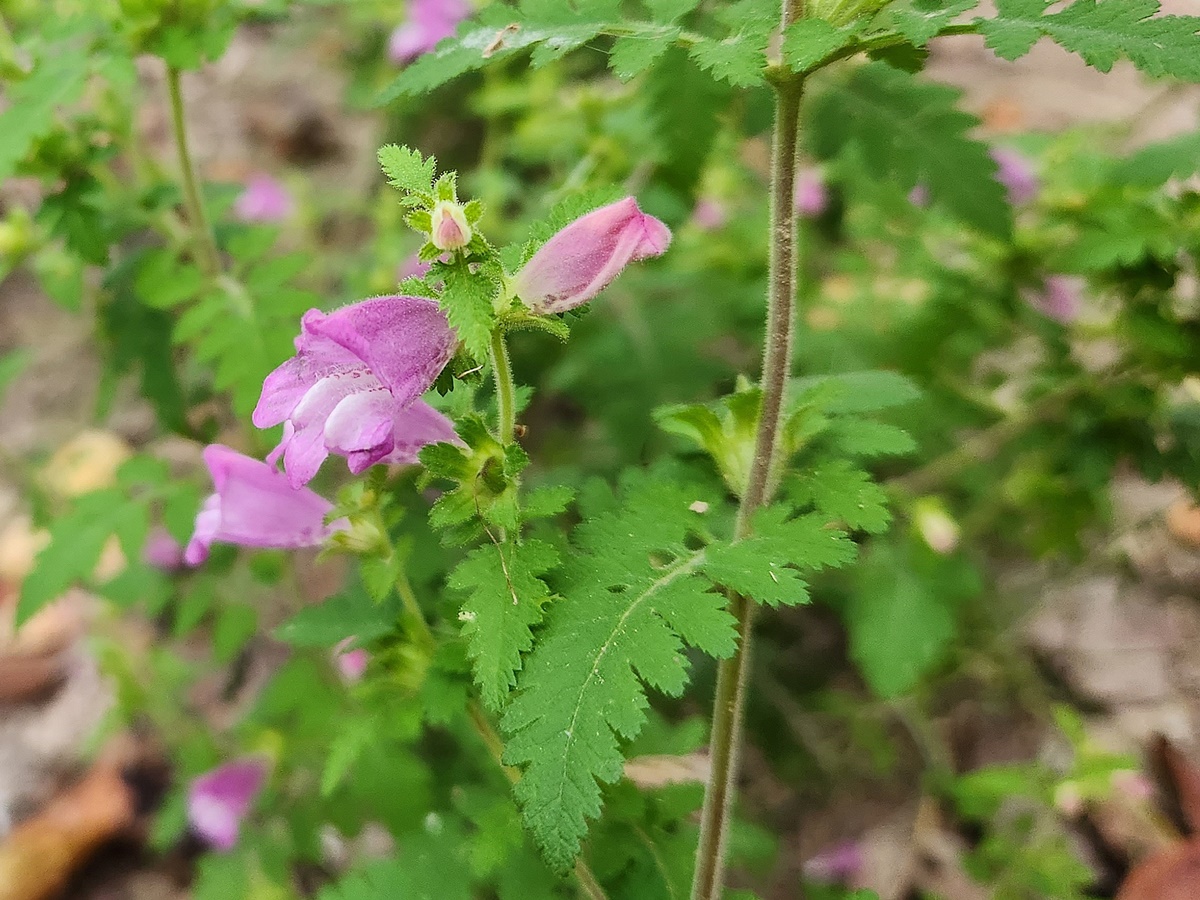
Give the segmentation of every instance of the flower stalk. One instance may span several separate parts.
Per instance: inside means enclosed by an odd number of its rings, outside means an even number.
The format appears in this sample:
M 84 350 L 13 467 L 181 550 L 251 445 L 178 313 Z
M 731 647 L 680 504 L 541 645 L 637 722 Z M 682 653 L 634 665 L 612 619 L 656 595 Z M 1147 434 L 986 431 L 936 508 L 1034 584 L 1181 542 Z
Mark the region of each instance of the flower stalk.
M 167 85 L 170 102 L 173 133 L 184 191 L 184 198 L 201 269 L 210 277 L 216 277 L 221 271 L 220 255 L 211 226 L 205 212 L 188 144 L 181 87 L 181 74 L 179 69 L 173 66 L 167 66 Z
M 768 307 L 762 380 L 763 397 L 750 474 L 738 508 L 734 539 L 741 540 L 751 533 L 753 515 L 768 501 L 778 457 L 781 419 L 793 347 L 797 263 L 795 189 L 798 128 L 803 76 L 782 75 L 772 80 L 775 91 L 775 118 L 772 145 Z M 691 900 L 719 900 L 723 892 L 728 833 L 733 808 L 743 733 L 744 704 L 749 670 L 755 607 L 750 599 L 731 592 L 731 611 L 737 620 L 738 646 L 733 656 L 719 662 L 710 742 L 711 770 L 706 788 Z M 783 0 L 782 24 L 785 28 L 803 15 L 800 0 Z
M 515 390 L 509 353 L 502 331 L 498 328 L 492 333 L 491 344 L 491 359 L 493 367 L 498 413 L 498 421 L 499 437 L 502 444 L 507 445 L 513 442 L 515 434 Z

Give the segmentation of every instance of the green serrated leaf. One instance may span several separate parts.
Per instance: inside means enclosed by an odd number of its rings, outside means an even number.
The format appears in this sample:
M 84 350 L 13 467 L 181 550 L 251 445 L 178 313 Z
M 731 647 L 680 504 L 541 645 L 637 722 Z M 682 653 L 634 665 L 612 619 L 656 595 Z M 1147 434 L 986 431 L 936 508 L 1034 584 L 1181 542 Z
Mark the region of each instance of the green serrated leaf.
M 516 673 L 521 669 L 521 656 L 533 646 L 531 627 L 541 620 L 543 607 L 551 595 L 541 577 L 558 566 L 558 554 L 549 544 L 532 540 L 521 544 L 487 544 L 473 551 L 451 573 L 448 583 L 451 588 L 469 593 L 460 614 L 474 678 L 485 706 L 494 712 L 501 709 L 516 681 Z
M 1118 59 L 1127 58 L 1140 70 L 1153 77 L 1170 76 L 1193 82 L 1200 81 L 1200 16 L 1158 16 L 1159 0 L 1077 0 L 1061 11 L 1048 15 L 1049 0 L 997 0 L 995 18 L 978 20 L 988 46 L 1005 59 L 1013 60 L 1027 53 L 1039 37 L 1048 36 L 1067 49 L 1080 55 L 1089 65 L 1107 73 Z
M 699 0 L 644 0 L 646 6 L 650 13 L 653 20 L 658 22 L 667 23 L 673 22 L 689 13 L 699 5 Z
M 1161 185 L 1173 178 L 1184 178 L 1200 170 L 1200 132 L 1195 132 L 1144 147 L 1117 165 L 1113 172 L 1114 178 L 1129 184 L 1144 187 L 1153 187 Z
M 916 443 L 908 433 L 899 427 L 890 424 L 867 419 L 848 418 L 839 420 L 831 426 L 830 431 L 835 449 L 850 457 L 874 457 L 888 455 L 908 455 L 916 450 Z
M 955 89 L 918 80 L 883 63 L 873 62 L 856 69 L 848 80 L 827 90 L 813 105 L 814 144 L 820 156 L 830 158 L 855 147 L 870 170 L 907 191 L 919 183 L 926 185 L 933 197 L 966 222 L 994 236 L 1007 239 L 1012 229 L 1012 218 L 1004 187 L 995 180 L 996 166 L 986 145 L 967 137 L 979 121 L 954 107 L 959 95 Z
M 765 51 L 766 42 L 758 34 L 736 34 L 722 40 L 703 39 L 693 44 L 689 51 L 691 58 L 715 78 L 738 87 L 753 87 L 763 82 L 766 62 Z
M 589 519 L 577 528 L 558 583 L 564 598 L 551 605 L 540 641 L 527 660 L 517 690 L 501 723 L 510 736 L 504 758 L 510 764 L 524 766 L 524 775 L 515 788 L 527 826 L 552 866 L 565 870 L 576 856 L 589 819 L 599 814 L 601 793 L 597 780 L 612 782 L 621 777 L 623 761 L 617 739 L 635 736 L 645 719 L 645 684 L 678 695 L 687 680 L 681 638 L 716 655 L 731 653 L 736 641 L 732 618 L 724 609 L 724 598 L 710 591 L 707 580 L 697 577 L 705 554 L 688 548 L 688 536 L 700 526 L 699 514 L 690 511 L 696 492 L 637 473 L 627 480 L 621 508 Z
M 753 533 L 742 541 L 717 543 L 708 548 L 703 570 L 714 582 L 770 606 L 802 604 L 810 599 L 803 573 L 843 565 L 854 558 L 855 546 L 842 531 L 829 527 L 827 519 L 820 515 L 804 515 L 790 520 L 786 509 L 777 506 L 762 510 L 755 516 Z
M 784 63 L 794 72 L 804 72 L 830 55 L 852 43 L 859 28 L 854 26 L 839 28 L 822 19 L 806 18 L 792 24 L 786 29 L 782 46 Z
M 375 718 L 365 717 L 354 717 L 340 722 L 329 748 L 321 778 L 320 791 L 322 797 L 329 797 L 345 778 L 366 749 L 378 736 L 378 726 Z
M 496 320 L 493 303 L 501 288 L 497 283 L 479 274 L 472 274 L 465 265 L 440 267 L 431 275 L 443 277 L 445 286 L 439 300 L 465 349 L 479 362 L 488 359 L 491 336 Z
M 977 6 L 980 0 L 907 0 L 907 2 L 894 3 L 885 8 L 884 15 L 896 30 L 912 45 L 919 48 L 923 47 L 945 27 L 950 24 L 959 16 Z
M 58 111 L 78 98 L 86 85 L 90 54 L 84 46 L 84 35 L 80 34 L 47 47 L 28 78 L 6 86 L 6 108 L 0 115 L 0 182 L 6 181 L 13 173 L 16 164 L 24 158 L 34 141 L 49 133 L 55 124 Z
M 428 193 L 432 188 L 436 164 L 435 157 L 424 158 L 420 153 L 405 146 L 386 145 L 380 148 L 377 155 L 381 167 L 388 179 L 389 184 L 401 191 L 414 194 Z
M 910 689 L 929 668 L 939 660 L 956 631 L 954 615 L 949 607 L 908 566 L 892 548 L 882 545 L 873 549 L 860 567 L 856 587 L 844 613 L 850 640 L 851 654 L 872 689 L 881 696 L 894 697 Z
M 847 528 L 873 533 L 883 533 L 891 519 L 886 492 L 870 478 L 869 474 L 846 460 L 828 460 L 798 474 L 788 482 L 788 493 L 793 502 L 802 507 L 811 507 L 827 521 L 843 523 Z
M 615 40 L 610 54 L 609 65 L 613 72 L 621 79 L 626 81 L 647 70 L 670 48 L 672 40 L 678 33 L 678 29 L 672 29 L 670 34 L 665 32 L 660 36 L 621 36 Z

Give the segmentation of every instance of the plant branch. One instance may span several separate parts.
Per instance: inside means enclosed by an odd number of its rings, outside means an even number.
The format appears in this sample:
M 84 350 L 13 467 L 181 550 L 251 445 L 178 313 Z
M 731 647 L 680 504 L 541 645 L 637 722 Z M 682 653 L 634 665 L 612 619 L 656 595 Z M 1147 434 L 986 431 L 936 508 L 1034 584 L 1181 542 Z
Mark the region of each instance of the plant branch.
M 180 79 L 180 70 L 172 66 L 167 66 L 167 85 L 170 101 L 173 132 L 184 191 L 184 198 L 200 265 L 208 276 L 215 277 L 220 273 L 221 265 L 219 250 L 205 212 L 188 144 Z
M 772 474 L 776 466 L 784 396 L 791 365 L 794 324 L 797 260 L 794 192 L 799 111 L 803 86 L 802 78 L 792 77 L 776 81 L 775 125 L 772 147 L 769 277 L 768 306 L 762 381 L 763 397 L 751 469 L 738 509 L 734 539 L 739 541 L 750 533 L 753 514 L 768 500 Z M 731 611 L 736 618 L 739 640 L 734 656 L 719 663 L 710 742 L 711 770 L 706 789 L 692 891 L 692 900 L 719 900 L 723 891 L 727 839 L 734 798 L 742 738 L 742 724 L 755 609 L 753 601 L 731 592 Z M 801 14 L 800 4 L 784 0 L 782 18 L 784 28 Z
M 513 443 L 515 431 L 515 391 L 508 349 L 502 331 L 498 328 L 493 331 L 491 342 L 491 352 L 498 410 L 498 420 L 499 436 L 502 444 L 507 445 Z

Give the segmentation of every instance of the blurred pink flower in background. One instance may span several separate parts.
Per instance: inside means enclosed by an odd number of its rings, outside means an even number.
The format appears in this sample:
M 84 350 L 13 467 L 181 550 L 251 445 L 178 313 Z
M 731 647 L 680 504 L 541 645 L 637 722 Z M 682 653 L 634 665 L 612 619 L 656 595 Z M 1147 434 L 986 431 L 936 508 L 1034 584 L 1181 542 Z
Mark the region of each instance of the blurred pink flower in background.
M 394 30 L 389 39 L 388 52 L 390 60 L 397 64 L 404 64 L 431 50 L 442 40 L 453 35 L 459 23 L 470 15 L 470 7 L 465 0 L 410 0 L 405 21 Z
M 995 147 L 989 153 L 998 166 L 996 180 L 1007 189 L 1009 202 L 1013 205 L 1022 205 L 1034 200 L 1040 189 L 1040 182 L 1029 159 L 1017 151 L 1002 147 Z
M 1041 289 L 1026 292 L 1026 299 L 1037 310 L 1048 317 L 1063 324 L 1068 324 L 1078 317 L 1082 306 L 1085 283 L 1083 277 L 1057 274 L 1048 276 L 1044 280 Z
M 927 208 L 930 202 L 930 192 L 927 184 L 923 182 L 918 182 L 911 190 L 908 195 L 908 199 L 909 203 L 918 208 Z
M 814 881 L 825 883 L 846 884 L 860 871 L 864 864 L 864 855 L 859 842 L 847 841 L 827 848 L 806 861 L 803 866 L 804 875 Z
M 397 268 L 397 278 L 398 282 L 402 282 L 408 278 L 422 278 L 431 270 L 431 262 L 422 261 L 417 253 L 413 253 L 400 263 Z
M 352 684 L 359 682 L 363 677 L 369 661 L 369 654 L 365 649 L 352 647 L 355 640 L 353 636 L 342 640 L 334 649 L 334 659 L 339 672 L 345 682 Z
M 266 780 L 267 764 L 262 758 L 244 758 L 229 762 L 198 777 L 190 784 L 187 800 L 187 814 L 189 825 L 197 836 L 210 846 L 219 851 L 230 851 L 236 845 L 242 821 Z
M 828 206 L 829 198 L 827 185 L 820 171 L 815 168 L 804 168 L 797 172 L 794 194 L 794 200 L 796 211 L 805 218 L 813 218 L 821 215 Z
M 629 263 L 661 255 L 671 243 L 671 232 L 660 220 L 641 211 L 634 197 L 627 197 L 578 218 L 551 237 L 514 277 L 513 287 L 518 297 L 536 314 L 551 314 L 567 311 L 591 300 L 612 282 Z
M 182 568 L 184 564 L 184 548 L 163 526 L 156 526 L 149 533 L 143 548 L 142 557 L 146 564 L 158 569 L 169 572 Z
M 1109 777 L 1114 788 L 1129 799 L 1138 800 L 1150 800 L 1154 795 L 1155 791 L 1153 783 L 1146 775 L 1139 771 L 1127 769 L 1113 771 Z
M 307 488 L 293 489 L 285 476 L 272 466 L 221 445 L 210 445 L 204 449 L 204 459 L 214 483 L 215 492 L 207 498 L 195 521 L 194 531 L 184 553 L 184 561 L 189 565 L 198 565 L 208 558 L 211 543 L 224 542 L 248 547 L 292 549 L 319 545 L 337 528 L 324 524 L 324 518 L 333 505 Z
M 234 212 L 238 219 L 245 222 L 279 222 L 290 216 L 293 209 L 293 202 L 290 194 L 280 182 L 270 176 L 260 174 L 250 178 L 245 188 L 235 201 Z
M 728 220 L 728 213 L 724 204 L 717 200 L 709 198 L 700 198 L 695 205 L 691 218 L 692 223 L 702 231 L 713 231 L 722 228 Z

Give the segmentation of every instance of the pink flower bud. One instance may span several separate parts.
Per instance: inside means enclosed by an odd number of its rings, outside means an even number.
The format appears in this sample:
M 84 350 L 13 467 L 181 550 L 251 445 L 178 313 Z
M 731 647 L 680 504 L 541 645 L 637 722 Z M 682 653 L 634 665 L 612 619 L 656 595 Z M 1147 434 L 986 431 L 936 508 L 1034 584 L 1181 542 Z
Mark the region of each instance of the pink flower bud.
M 804 168 L 797 173 L 794 192 L 794 199 L 796 211 L 804 218 L 814 218 L 821 215 L 827 207 L 829 199 L 827 186 L 821 173 L 818 169 L 810 168 Z
M 189 788 L 187 802 L 188 821 L 194 833 L 206 843 L 218 851 L 230 851 L 236 845 L 241 823 L 266 779 L 267 763 L 259 758 L 244 758 L 227 763 L 195 779 Z
M 148 565 L 166 572 L 172 572 L 182 568 L 184 551 L 179 542 L 163 527 L 157 526 L 150 531 L 143 548 L 142 555 L 143 561 Z
M 1130 769 L 1114 770 L 1109 777 L 1114 788 L 1126 797 L 1133 800 L 1144 801 L 1151 799 L 1154 794 L 1154 785 L 1143 773 Z
M 629 263 L 661 255 L 670 244 L 671 232 L 660 220 L 642 213 L 633 197 L 629 197 L 584 215 L 552 236 L 514 277 L 513 286 L 517 295 L 534 313 L 549 314 L 564 312 L 590 301 L 612 282 Z
M 1022 205 L 1034 200 L 1040 189 L 1040 182 L 1029 159 L 1017 152 L 1008 148 L 996 147 L 991 150 L 991 156 L 998 166 L 996 180 L 1007 189 L 1009 202 L 1013 205 Z
M 369 660 L 369 655 L 364 648 L 352 648 L 355 638 L 349 637 L 339 643 L 334 649 L 334 657 L 337 668 L 344 681 L 348 684 L 355 684 L 361 680 L 366 670 Z
M 845 884 L 851 881 L 864 865 L 864 856 L 860 843 L 849 841 L 829 847 L 807 860 L 803 866 L 804 875 L 814 881 L 821 883 L 830 883 Z
M 1085 281 L 1080 276 L 1052 275 L 1046 277 L 1040 290 L 1026 292 L 1026 299 L 1037 310 L 1048 317 L 1063 324 L 1069 324 L 1078 317 L 1082 304 Z
M 459 204 L 450 201 L 438 200 L 431 213 L 431 222 L 430 241 L 440 250 L 451 251 L 460 249 L 468 244 L 472 237 L 472 230 L 463 209 Z
M 699 229 L 703 231 L 715 231 L 724 226 L 728 218 L 728 214 L 724 204 L 716 200 L 702 197 L 696 204 L 692 214 L 691 221 Z
M 266 175 L 256 175 L 249 180 L 244 190 L 235 201 L 234 211 L 237 218 L 245 222 L 279 222 L 290 216 L 293 208 L 292 198 L 286 188 L 278 180 Z

